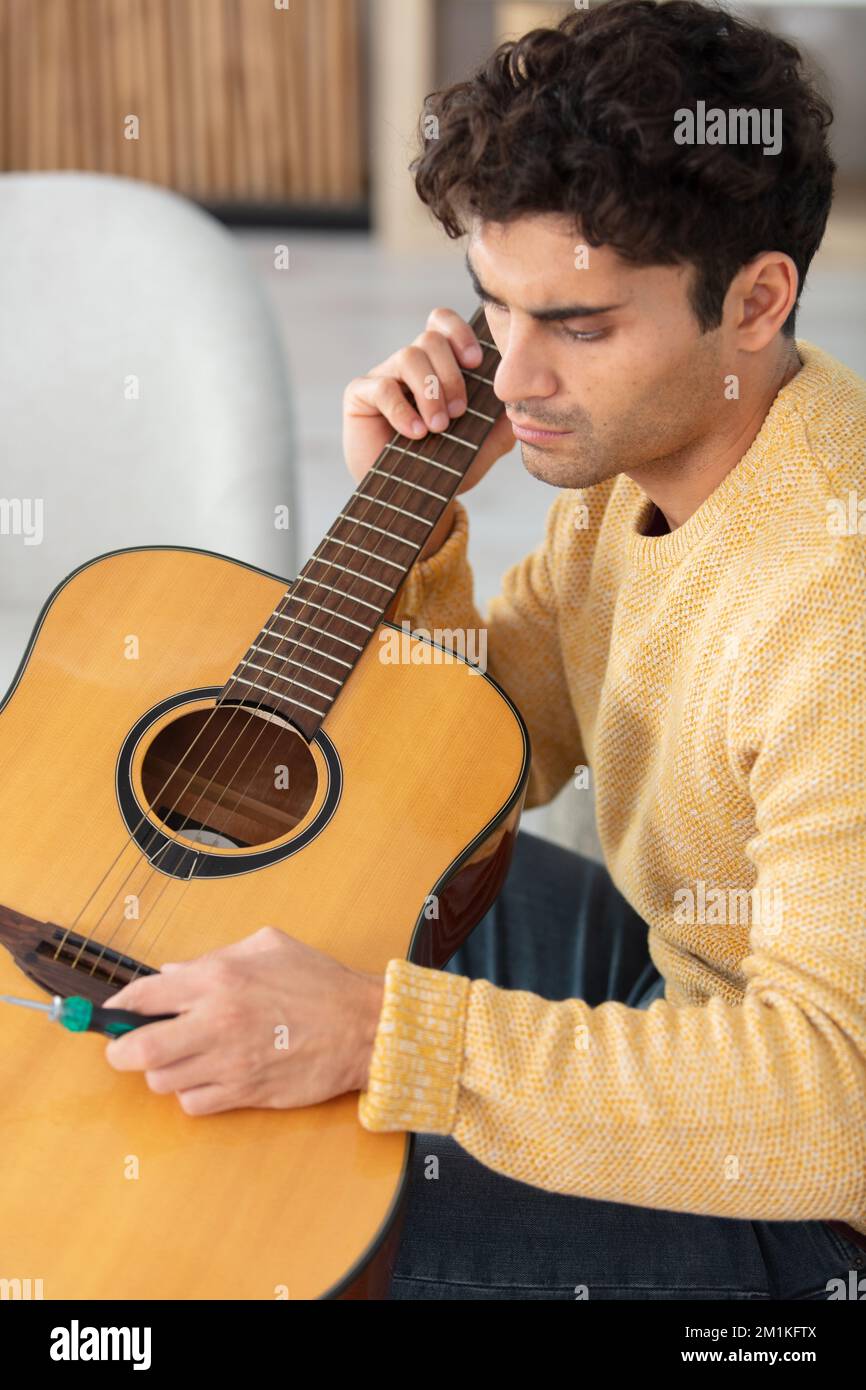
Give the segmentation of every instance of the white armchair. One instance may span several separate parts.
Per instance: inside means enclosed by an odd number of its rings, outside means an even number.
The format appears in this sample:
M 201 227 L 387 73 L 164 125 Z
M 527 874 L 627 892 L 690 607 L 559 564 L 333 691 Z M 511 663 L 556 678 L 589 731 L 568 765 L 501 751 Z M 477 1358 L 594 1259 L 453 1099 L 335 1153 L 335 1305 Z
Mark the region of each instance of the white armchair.
M 40 609 L 54 586 L 76 566 L 99 554 L 129 545 L 174 544 L 223 552 L 289 578 L 296 573 L 291 409 L 283 353 L 263 292 L 229 231 L 193 203 L 161 188 L 129 179 L 89 172 L 0 174 L 0 689 L 0 699 L 11 680 Z M 275 508 L 289 507 L 291 528 L 278 527 Z

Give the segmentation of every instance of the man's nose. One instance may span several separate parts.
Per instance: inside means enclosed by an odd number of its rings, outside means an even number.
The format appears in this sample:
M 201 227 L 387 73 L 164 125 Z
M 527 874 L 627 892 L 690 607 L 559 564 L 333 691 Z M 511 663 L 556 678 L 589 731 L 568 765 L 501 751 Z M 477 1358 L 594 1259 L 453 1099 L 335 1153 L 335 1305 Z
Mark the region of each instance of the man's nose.
M 530 330 L 523 330 L 511 323 L 508 330 L 507 340 L 500 349 L 500 361 L 494 377 L 494 389 L 496 394 L 505 404 L 520 408 L 522 403 L 552 397 L 557 392 L 557 380 L 547 361 L 544 342 Z

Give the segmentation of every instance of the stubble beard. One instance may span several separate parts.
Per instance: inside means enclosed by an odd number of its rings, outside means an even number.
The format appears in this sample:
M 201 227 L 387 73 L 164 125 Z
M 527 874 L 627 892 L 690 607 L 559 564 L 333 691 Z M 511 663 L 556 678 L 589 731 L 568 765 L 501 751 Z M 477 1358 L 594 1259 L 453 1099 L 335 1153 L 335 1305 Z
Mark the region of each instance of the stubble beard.
M 622 471 L 621 466 L 606 457 L 600 457 L 593 445 L 590 431 L 586 431 L 582 442 L 577 439 L 570 441 L 570 447 L 567 453 L 526 443 L 522 440 L 520 446 L 523 466 L 531 476 L 552 486 L 570 490 L 587 488 L 606 480 Z

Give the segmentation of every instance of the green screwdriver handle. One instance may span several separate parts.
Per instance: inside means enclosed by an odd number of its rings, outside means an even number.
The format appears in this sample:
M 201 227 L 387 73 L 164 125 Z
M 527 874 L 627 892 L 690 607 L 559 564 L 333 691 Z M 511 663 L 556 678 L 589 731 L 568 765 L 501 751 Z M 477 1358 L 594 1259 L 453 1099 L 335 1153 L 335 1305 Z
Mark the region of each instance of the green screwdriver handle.
M 73 1032 L 95 1031 L 110 1037 L 117 1037 L 144 1025 L 173 1018 L 178 1015 L 146 1015 L 126 1010 L 105 1008 L 94 1005 L 91 1000 L 78 996 L 71 996 L 63 1000 L 59 1020 L 64 1027 Z

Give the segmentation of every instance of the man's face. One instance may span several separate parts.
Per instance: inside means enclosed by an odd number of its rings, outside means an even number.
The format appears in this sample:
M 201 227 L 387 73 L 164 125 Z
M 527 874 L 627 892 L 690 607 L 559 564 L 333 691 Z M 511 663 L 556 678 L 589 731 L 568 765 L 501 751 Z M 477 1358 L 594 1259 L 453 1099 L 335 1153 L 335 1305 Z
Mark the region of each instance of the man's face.
M 483 300 L 492 336 L 503 358 L 494 385 L 513 422 L 557 432 L 544 436 L 518 434 L 527 471 L 552 485 L 569 488 L 587 487 L 623 472 L 647 478 L 677 473 L 680 454 L 691 449 L 710 428 L 723 400 L 723 330 L 701 332 L 687 296 L 692 267 L 634 267 L 608 248 L 583 247 L 565 218 L 541 214 L 508 223 L 478 223 L 470 236 L 467 260 Z M 538 317 L 564 309 L 570 311 L 565 318 Z

